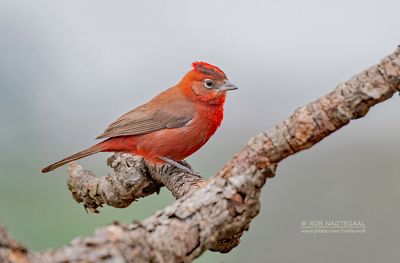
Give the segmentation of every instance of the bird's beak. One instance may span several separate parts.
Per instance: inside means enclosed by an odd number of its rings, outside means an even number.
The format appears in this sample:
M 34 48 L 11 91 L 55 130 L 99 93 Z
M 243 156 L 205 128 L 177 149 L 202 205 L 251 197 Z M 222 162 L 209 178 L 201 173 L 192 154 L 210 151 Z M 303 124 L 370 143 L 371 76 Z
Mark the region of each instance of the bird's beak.
M 218 88 L 219 91 L 223 91 L 234 90 L 238 89 L 238 87 L 231 83 L 232 82 L 226 81 Z

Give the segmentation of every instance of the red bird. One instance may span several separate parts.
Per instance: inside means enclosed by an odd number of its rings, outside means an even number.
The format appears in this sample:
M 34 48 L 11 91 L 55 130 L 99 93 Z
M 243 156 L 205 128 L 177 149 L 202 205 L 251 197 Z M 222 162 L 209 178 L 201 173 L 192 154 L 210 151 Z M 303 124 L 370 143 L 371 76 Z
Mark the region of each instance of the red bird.
M 194 172 L 177 162 L 191 155 L 202 147 L 216 131 L 222 122 L 226 91 L 238 89 L 237 87 L 229 82 L 224 72 L 217 67 L 204 62 L 194 62 L 192 70 L 187 73 L 178 84 L 168 89 L 155 97 L 147 103 L 140 106 L 125 114 L 112 123 L 97 139 L 107 139 L 87 149 L 65 158 L 42 169 L 43 173 L 51 171 L 69 162 L 100 152 L 123 152 L 143 156 L 146 161 L 155 164 L 161 164 L 168 163 L 188 172 Z

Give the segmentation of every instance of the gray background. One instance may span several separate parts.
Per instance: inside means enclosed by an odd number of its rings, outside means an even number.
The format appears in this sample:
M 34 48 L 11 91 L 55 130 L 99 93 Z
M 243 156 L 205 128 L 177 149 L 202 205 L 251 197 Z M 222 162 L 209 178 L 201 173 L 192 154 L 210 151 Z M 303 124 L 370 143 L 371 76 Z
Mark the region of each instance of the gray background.
M 95 228 L 119 219 L 125 222 L 146 217 L 174 201 L 168 192 L 141 200 L 127 209 L 104 208 L 99 215 L 87 214 L 72 198 L 65 185 L 66 169 L 62 168 L 50 174 L 40 174 L 38 170 L 49 163 L 92 144 L 94 138 L 115 118 L 177 82 L 196 60 L 204 60 L 220 66 L 241 89 L 228 95 L 224 124 L 209 143 L 188 160 L 204 175 L 213 175 L 253 135 L 285 118 L 296 108 L 332 90 L 337 84 L 378 61 L 400 44 L 399 0 L 371 1 L 142 1 L 44 1 L 0 0 L 0 214 L 0 218 L 14 236 L 32 249 L 41 250 L 66 244 L 75 236 L 90 234 Z M 400 143 L 399 100 L 398 96 L 372 109 L 366 117 L 341 130 L 311 149 L 282 162 L 275 178 L 269 181 L 263 191 L 261 213 L 252 223 L 239 246 L 230 254 L 224 255 L 208 252 L 197 261 L 206 262 L 397 262 L 400 257 L 399 163 Z M 317 235 L 300 233 L 301 220 L 350 220 L 363 220 L 367 227 L 366 234 L 337 234 Z M 80 162 L 100 175 L 110 172 L 103 161 L 108 154 L 99 154 Z

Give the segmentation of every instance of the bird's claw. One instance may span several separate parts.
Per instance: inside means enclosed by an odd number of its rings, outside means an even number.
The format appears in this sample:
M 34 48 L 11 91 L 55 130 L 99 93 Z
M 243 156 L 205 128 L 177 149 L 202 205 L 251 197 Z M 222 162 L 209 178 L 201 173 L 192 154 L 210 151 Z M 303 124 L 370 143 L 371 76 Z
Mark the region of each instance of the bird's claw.
M 173 166 L 178 169 L 182 171 L 196 176 L 200 176 L 201 175 L 197 172 L 186 166 L 185 165 L 175 161 L 169 158 L 165 157 L 158 157 L 162 160 Z
M 187 167 L 184 167 L 188 169 L 180 169 L 183 171 L 193 175 L 196 176 L 200 177 L 200 173 L 197 172 Z

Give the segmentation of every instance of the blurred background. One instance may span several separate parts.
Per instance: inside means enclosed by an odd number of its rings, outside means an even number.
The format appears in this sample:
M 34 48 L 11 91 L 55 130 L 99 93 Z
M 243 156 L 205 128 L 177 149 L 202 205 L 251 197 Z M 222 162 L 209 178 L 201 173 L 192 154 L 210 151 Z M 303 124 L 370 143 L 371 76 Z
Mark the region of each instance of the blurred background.
M 76 236 L 92 234 L 93 230 L 117 220 L 125 222 L 143 219 L 173 202 L 171 194 L 163 189 L 160 195 L 145 198 L 125 209 L 103 208 L 100 214 L 88 214 L 72 198 L 66 186 L 66 167 L 49 174 L 42 174 L 38 171 L 46 165 L 92 144 L 94 138 L 115 118 L 176 83 L 190 67 L 192 61 L 203 60 L 220 66 L 240 89 L 229 94 L 223 125 L 205 147 L 188 160 L 195 169 L 208 176 L 214 174 L 252 136 L 289 116 L 295 109 L 329 92 L 337 85 L 391 53 L 400 42 L 399 0 L 368 1 L 362 0 L 312 1 L 104 1 L 0 0 L 0 218 L 14 237 L 33 250 L 56 248 L 66 244 Z M 373 108 L 366 117 L 355 121 L 309 150 L 284 160 L 278 168 L 277 174 L 263 189 L 261 213 L 252 223 L 239 246 L 227 255 L 207 252 L 196 262 L 398 262 L 400 235 L 400 178 L 399 174 L 400 134 L 399 96 L 395 97 Z M 350 234 L 304 234 L 300 230 L 303 220 L 363 220 L 366 225 L 366 233 Z M 111 172 L 104 162 L 108 154 L 99 154 L 78 162 L 101 176 Z

